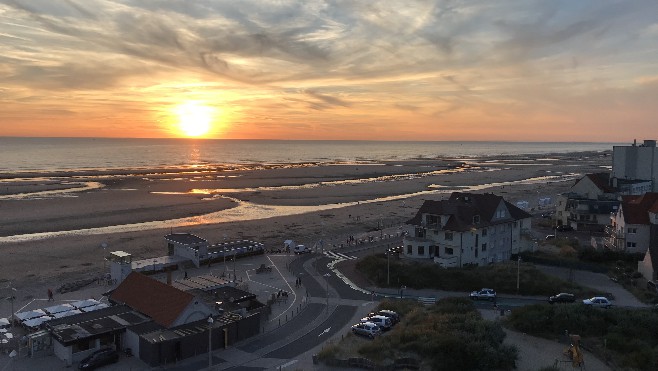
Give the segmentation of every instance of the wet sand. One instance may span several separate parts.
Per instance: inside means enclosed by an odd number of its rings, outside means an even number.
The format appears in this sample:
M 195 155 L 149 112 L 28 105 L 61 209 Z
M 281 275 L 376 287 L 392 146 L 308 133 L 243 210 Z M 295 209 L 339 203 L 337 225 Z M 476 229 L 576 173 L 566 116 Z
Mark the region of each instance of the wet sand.
M 157 171 L 127 171 L 43 174 L 21 174 L 22 179 L 13 178 L 8 174 L 0 174 L 0 250 L 3 254 L 0 283 L 9 282 L 27 295 L 40 293 L 47 286 L 57 287 L 61 283 L 99 275 L 105 266 L 102 257 L 110 251 L 121 250 L 131 253 L 135 260 L 164 255 L 166 245 L 162 236 L 172 231 L 194 233 L 214 243 L 225 240 L 252 239 L 264 243 L 268 249 L 280 247 L 286 238 L 311 246 L 321 238 L 330 243 L 340 244 L 350 235 L 368 235 L 382 223 L 392 231 L 412 217 L 424 199 L 444 199 L 454 189 L 496 193 L 511 202 L 524 200 L 536 208 L 539 197 L 553 197 L 567 190 L 584 173 L 605 171 L 611 164 L 610 152 L 517 156 L 509 158 L 416 160 L 374 164 L 356 164 L 273 166 L 222 167 Z M 60 235 L 50 233 L 61 231 L 75 231 Z M 131 228 L 104 228 L 127 225 Z M 99 184 L 96 189 L 88 184 Z

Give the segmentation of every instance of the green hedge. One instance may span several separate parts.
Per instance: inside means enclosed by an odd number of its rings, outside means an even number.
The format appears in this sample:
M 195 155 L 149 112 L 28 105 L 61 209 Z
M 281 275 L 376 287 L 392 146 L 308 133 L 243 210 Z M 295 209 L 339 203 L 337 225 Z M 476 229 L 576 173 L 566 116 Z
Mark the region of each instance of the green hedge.
M 585 343 L 594 348 L 595 352 L 601 354 L 606 351 L 616 363 L 624 367 L 640 370 L 658 370 L 658 314 L 647 309 L 629 309 L 615 308 L 607 310 L 600 310 L 579 304 L 554 306 L 546 305 L 536 305 L 521 307 L 514 310 L 508 318 L 509 325 L 516 330 L 536 336 L 541 336 L 551 339 L 563 337 L 566 329 L 571 333 L 580 335 Z

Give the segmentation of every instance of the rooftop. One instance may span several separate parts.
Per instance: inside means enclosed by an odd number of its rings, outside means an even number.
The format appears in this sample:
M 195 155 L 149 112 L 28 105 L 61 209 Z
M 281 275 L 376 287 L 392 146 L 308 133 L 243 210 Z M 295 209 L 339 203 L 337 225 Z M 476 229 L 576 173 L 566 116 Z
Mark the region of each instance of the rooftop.
M 150 319 L 134 311 L 126 305 L 118 305 L 94 311 L 78 314 L 74 316 L 65 317 L 48 321 L 45 325 L 51 332 L 53 337 L 65 345 L 69 345 L 82 338 L 96 338 L 109 333 L 124 331 L 126 327 L 143 323 L 150 322 Z
M 165 236 L 166 240 L 185 245 L 195 245 L 207 243 L 207 240 L 195 235 L 188 233 L 172 233 Z

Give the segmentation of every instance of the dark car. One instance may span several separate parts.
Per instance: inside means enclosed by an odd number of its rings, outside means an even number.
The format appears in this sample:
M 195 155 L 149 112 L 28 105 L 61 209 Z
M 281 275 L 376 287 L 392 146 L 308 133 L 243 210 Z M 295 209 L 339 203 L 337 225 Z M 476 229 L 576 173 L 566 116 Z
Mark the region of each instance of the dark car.
M 80 361 L 79 368 L 81 370 L 92 370 L 105 365 L 115 363 L 119 360 L 119 355 L 117 351 L 113 349 L 109 348 L 104 348 L 94 352 L 82 360 Z
M 569 225 L 559 225 L 558 227 L 557 225 L 555 229 L 558 231 L 571 231 L 575 230 Z
M 547 299 L 550 304 L 557 303 L 571 303 L 575 302 L 575 295 L 568 293 L 559 293 L 559 294 L 551 296 Z

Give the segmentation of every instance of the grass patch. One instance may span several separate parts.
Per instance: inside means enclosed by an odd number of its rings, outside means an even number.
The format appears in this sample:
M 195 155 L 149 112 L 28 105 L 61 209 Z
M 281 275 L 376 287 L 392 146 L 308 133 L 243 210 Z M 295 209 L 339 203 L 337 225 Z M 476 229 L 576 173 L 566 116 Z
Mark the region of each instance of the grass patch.
M 438 371 L 449 370 L 513 370 L 518 356 L 516 347 L 502 344 L 505 334 L 499 323 L 484 320 L 471 301 L 465 298 L 445 298 L 430 307 L 425 307 L 414 301 L 384 301 L 379 305 L 379 309 L 391 309 L 401 314 L 402 320 L 389 332 L 373 340 L 358 338 L 355 344 L 356 336 L 346 336 L 337 346 L 341 348 L 351 348 L 360 356 L 384 364 L 398 358 L 411 357 L 422 360 L 422 369 L 429 369 Z M 326 353 L 339 354 L 343 351 L 330 349 Z
M 391 287 L 398 287 L 404 285 L 418 289 L 434 289 L 454 291 L 469 291 L 485 287 L 491 287 L 499 293 L 516 294 L 517 272 L 517 262 L 505 262 L 482 267 L 458 268 L 443 268 L 435 264 L 409 261 L 390 260 L 390 277 Z M 539 295 L 548 296 L 560 292 L 570 292 L 580 296 L 590 296 L 599 293 L 594 290 L 547 275 L 537 269 L 531 264 L 521 262 L 519 271 L 520 279 L 520 287 L 519 294 L 526 295 Z M 357 263 L 356 268 L 374 282 L 377 286 L 386 287 L 387 276 L 387 262 L 385 256 L 381 255 L 365 257 Z
M 537 305 L 527 306 L 515 309 L 508 318 L 508 325 L 518 331 L 527 333 L 534 336 L 540 336 L 553 340 L 560 337 L 564 337 L 565 330 L 575 334 L 579 334 L 583 339 L 583 344 L 599 356 L 625 368 L 640 370 L 658 370 L 658 315 L 650 310 L 646 310 L 615 308 L 607 310 L 600 310 L 576 304 L 551 306 L 547 305 Z

